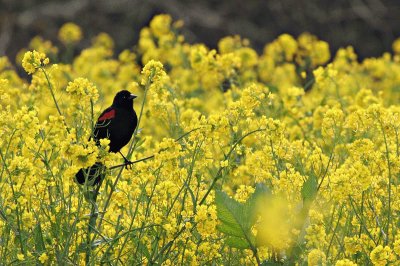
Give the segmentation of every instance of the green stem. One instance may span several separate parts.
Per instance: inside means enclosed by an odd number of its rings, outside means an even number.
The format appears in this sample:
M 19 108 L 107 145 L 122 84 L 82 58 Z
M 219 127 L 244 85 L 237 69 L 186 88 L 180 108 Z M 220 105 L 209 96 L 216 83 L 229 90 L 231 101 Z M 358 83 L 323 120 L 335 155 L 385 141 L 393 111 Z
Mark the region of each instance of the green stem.
M 3 154 L 0 149 L 0 158 L 1 156 L 3 162 L 3 166 L 7 173 L 9 177 L 9 181 L 11 189 L 16 206 L 16 214 L 18 230 L 18 236 L 20 244 L 21 253 L 25 255 L 26 255 L 25 249 L 24 246 L 24 242 L 22 238 L 22 226 L 20 218 L 21 212 L 19 209 L 19 205 L 17 199 L 14 187 L 13 182 L 11 178 L 12 175 L 11 174 L 6 163 L 6 160 Z M 13 134 L 12 137 L 14 134 L 13 132 Z
M 95 128 L 94 119 L 94 104 L 92 98 L 90 99 L 91 115 L 91 127 L 92 133 L 91 131 L 91 136 L 94 137 L 94 126 Z
M 377 245 L 377 243 L 373 236 L 371 234 L 368 230 L 368 229 L 364 220 L 362 216 L 360 216 L 356 208 L 355 204 L 353 204 L 353 201 L 351 197 L 349 195 L 349 200 L 350 204 L 353 209 L 356 216 L 360 223 L 360 224 L 364 229 L 369 238 L 373 241 L 374 245 Z
M 386 152 L 385 153 L 387 162 L 388 172 L 388 205 L 387 220 L 388 218 L 386 229 L 386 234 L 387 238 L 385 240 L 385 245 L 388 245 L 389 241 L 389 234 L 390 226 L 392 221 L 391 220 L 391 175 L 390 158 L 390 154 L 386 136 L 382 122 L 380 119 L 378 119 L 379 123 L 380 124 L 384 140 Z
M 54 94 L 53 87 L 50 81 L 47 73 L 44 68 L 45 67 L 40 67 L 40 69 L 44 74 L 50 91 L 51 95 L 56 107 L 57 111 L 60 116 L 64 117 L 59 106 Z M 65 121 L 64 119 L 63 121 L 65 126 L 68 133 L 69 133 L 69 130 Z
M 336 234 L 337 229 L 340 223 L 340 220 L 342 216 L 342 211 L 344 206 L 342 205 L 339 211 L 339 216 L 335 227 L 332 233 L 332 237 L 329 243 L 329 245 L 326 253 L 326 257 L 329 258 L 329 255 L 330 251 L 334 238 Z
M 130 162 L 128 162 L 121 164 L 110 167 L 109 170 L 112 170 L 120 167 L 124 167 L 125 166 L 134 164 L 144 161 L 151 159 L 155 157 L 155 155 L 153 155 L 143 158 Z
M 325 178 L 327 175 L 329 168 L 329 166 L 333 158 L 335 146 L 335 144 L 332 149 L 332 151 L 329 158 L 325 171 L 317 188 L 317 191 L 319 191 Z
M 57 110 L 60 116 L 63 116 L 60 109 L 56 99 L 53 91 L 53 87 L 50 81 L 47 73 L 43 67 L 40 67 L 40 68 L 44 74 L 47 82 L 48 84 L 49 89 L 54 102 Z

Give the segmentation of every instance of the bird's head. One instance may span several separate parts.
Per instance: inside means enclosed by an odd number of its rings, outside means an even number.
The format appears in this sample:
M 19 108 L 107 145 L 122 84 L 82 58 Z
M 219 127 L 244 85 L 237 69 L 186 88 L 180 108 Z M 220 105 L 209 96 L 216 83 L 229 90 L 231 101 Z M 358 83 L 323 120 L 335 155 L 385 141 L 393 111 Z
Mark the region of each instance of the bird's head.
M 137 96 L 133 94 L 126 90 L 121 90 L 123 91 L 118 92 L 114 98 L 113 102 L 113 106 L 115 107 L 131 109 L 133 105 L 133 101 Z

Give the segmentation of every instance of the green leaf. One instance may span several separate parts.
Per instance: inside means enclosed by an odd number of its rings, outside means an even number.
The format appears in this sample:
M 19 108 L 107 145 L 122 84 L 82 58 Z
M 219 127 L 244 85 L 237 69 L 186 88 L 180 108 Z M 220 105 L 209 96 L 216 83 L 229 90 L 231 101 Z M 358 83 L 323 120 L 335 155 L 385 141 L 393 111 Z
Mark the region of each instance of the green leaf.
M 193 210 L 195 214 L 196 212 L 196 198 L 191 188 L 185 183 L 185 186 L 189 192 L 190 195 L 192 200 L 193 206 Z
M 235 230 L 241 230 L 243 231 L 248 228 L 242 228 L 246 222 L 246 215 L 244 206 L 238 202 L 231 198 L 225 193 L 221 191 L 216 191 L 216 195 L 217 217 L 225 224 Z
M 217 230 L 218 230 L 223 233 L 227 235 L 238 237 L 240 237 L 244 238 L 245 236 L 240 228 L 241 227 L 237 227 L 236 229 L 235 225 L 228 225 L 224 223 L 217 225 Z
M 36 252 L 40 254 L 45 251 L 45 244 L 43 238 L 42 229 L 40 223 L 37 223 L 37 224 L 34 229 L 33 233 L 34 239 L 35 244 Z
M 303 199 L 303 201 L 312 201 L 315 197 L 317 193 L 318 184 L 315 176 L 311 175 L 303 185 L 301 192 Z
M 244 218 L 244 217 L 240 215 L 244 213 L 244 209 L 243 205 L 228 196 L 225 192 L 220 191 L 216 191 L 216 202 L 218 213 L 218 218 L 220 218 L 223 222 L 235 225 L 239 227 L 240 227 L 240 223 Z
M 242 238 L 235 237 L 233 236 L 229 236 L 225 241 L 225 243 L 231 247 L 241 249 L 246 249 L 250 248 L 250 246 L 248 242 Z
M 257 217 L 259 201 L 272 193 L 265 184 L 257 184 L 254 192 L 245 203 L 240 203 L 230 197 L 225 193 L 221 191 L 216 191 L 216 196 L 217 216 L 221 223 L 216 228 L 227 236 L 225 243 L 230 246 L 236 248 L 245 249 L 253 247 L 256 245 L 256 241 L 251 231 L 251 229 L 255 224 Z
M 227 194 L 221 191 L 216 191 L 216 197 L 217 215 L 221 223 L 217 228 L 219 230 L 223 233 L 227 235 L 226 244 L 232 247 L 244 249 L 249 248 L 253 243 L 249 242 L 254 238 L 251 234 L 251 216 L 249 212 L 251 211 L 250 204 L 242 204 L 229 197 Z

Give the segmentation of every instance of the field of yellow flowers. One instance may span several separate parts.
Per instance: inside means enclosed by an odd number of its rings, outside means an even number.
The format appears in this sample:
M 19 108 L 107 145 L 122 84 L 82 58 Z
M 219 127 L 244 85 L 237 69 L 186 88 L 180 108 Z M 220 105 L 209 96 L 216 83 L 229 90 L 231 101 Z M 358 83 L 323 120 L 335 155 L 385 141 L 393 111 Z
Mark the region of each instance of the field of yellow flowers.
M 359 61 L 352 47 L 343 48 L 331 56 L 328 44 L 307 33 L 295 38 L 285 33 L 266 45 L 261 55 L 251 48 L 248 40 L 236 36 L 221 38 L 216 51 L 201 44 L 188 44 L 180 33 L 181 21 L 174 22 L 169 15 L 158 15 L 140 33 L 138 44 L 118 54 L 114 53 L 113 40 L 103 32 L 92 40 L 92 45 L 74 56 L 74 48 L 85 33 L 76 25 L 68 22 L 59 30 L 59 47 L 37 36 L 19 55 L 14 67 L 6 57 L 0 58 L 0 265 L 143 265 L 377 265 L 400 264 L 400 44 L 395 40 L 392 53 Z M 109 153 L 106 139 L 99 148 L 90 139 L 93 126 L 101 111 L 110 105 L 115 93 L 125 88 L 139 96 L 135 102 L 140 124 L 130 144 L 121 151 L 134 162 L 131 169 L 118 166 L 124 162 L 119 154 Z M 108 166 L 107 174 L 100 186 L 77 185 L 74 181 L 75 173 L 81 168 L 93 165 L 98 160 Z M 28 76 L 20 77 L 17 68 L 24 69 Z

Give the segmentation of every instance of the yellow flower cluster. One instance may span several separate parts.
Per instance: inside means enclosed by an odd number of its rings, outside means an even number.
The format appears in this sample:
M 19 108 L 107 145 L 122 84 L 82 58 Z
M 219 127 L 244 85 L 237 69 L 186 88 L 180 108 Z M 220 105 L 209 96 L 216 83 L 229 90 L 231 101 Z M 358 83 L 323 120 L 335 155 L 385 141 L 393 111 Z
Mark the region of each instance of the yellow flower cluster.
M 85 78 L 77 78 L 73 81 L 69 82 L 66 88 L 66 92 L 67 92 L 75 97 L 80 101 L 81 101 L 87 98 L 95 103 L 99 97 L 97 88 L 90 81 Z
M 81 28 L 77 25 L 73 23 L 66 23 L 59 29 L 58 36 L 59 40 L 66 45 L 71 44 L 78 42 L 82 39 L 82 33 Z
M 108 264 L 221 265 L 281 263 L 285 265 L 396 265 L 400 263 L 400 192 L 400 105 L 400 79 L 399 40 L 393 44 L 394 53 L 359 61 L 352 47 L 339 49 L 331 58 L 328 44 L 307 33 L 296 38 L 287 34 L 280 35 L 259 54 L 252 48 L 249 41 L 238 36 L 229 36 L 221 39 L 216 50 L 201 44 L 188 44 L 180 33 L 181 21 L 175 22 L 167 15 L 158 15 L 141 31 L 138 45 L 115 55 L 113 39 L 102 32 L 78 56 L 50 65 L 47 56 L 58 54 L 58 47 L 36 36 L 21 58 L 22 66 L 33 77 L 29 82 L 20 77 L 6 57 L 0 59 L 0 229 L 0 265 L 18 262 L 28 264 Z M 134 105 L 140 119 L 133 141 L 121 151 L 134 162 L 131 168 L 119 167 L 123 162 L 119 154 L 107 153 L 109 140 L 101 140 L 98 147 L 90 137 L 96 118 L 110 105 L 117 91 L 127 89 L 138 95 Z M 222 228 L 216 201 L 218 189 L 224 191 L 238 204 L 247 205 L 260 182 L 272 192 L 267 200 L 259 201 L 251 224 L 247 225 L 252 234 L 244 244 L 238 240 L 242 235 L 240 226 L 235 231 Z M 73 180 L 77 170 L 100 162 L 107 166 L 102 186 L 98 188 L 76 185 Z M 67 47 L 79 41 L 83 35 L 79 27 L 68 23 L 60 29 L 59 38 Z
M 25 54 L 22 61 L 22 65 L 25 70 L 28 74 L 32 74 L 35 73 L 38 68 L 43 67 L 49 63 L 49 60 L 44 53 L 40 53 L 34 50 L 26 53 Z

